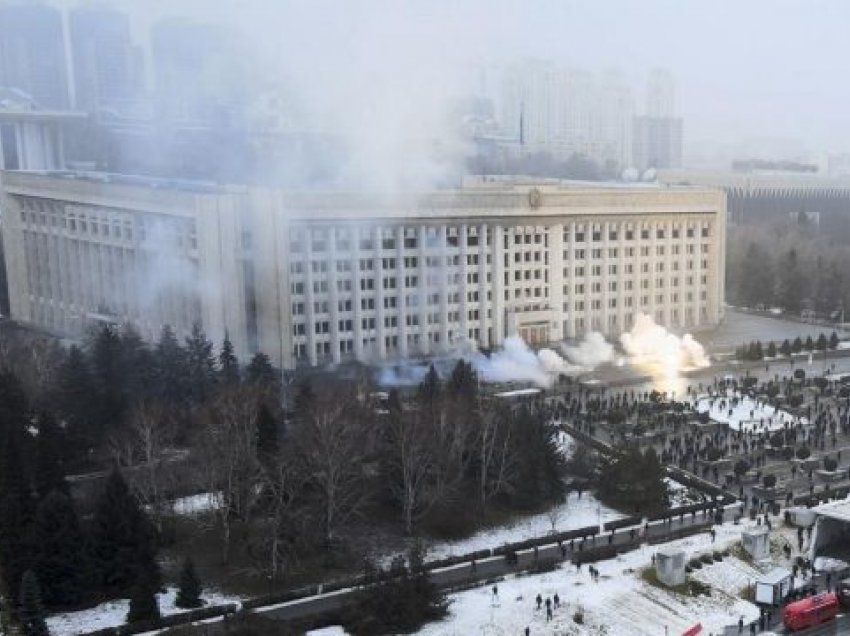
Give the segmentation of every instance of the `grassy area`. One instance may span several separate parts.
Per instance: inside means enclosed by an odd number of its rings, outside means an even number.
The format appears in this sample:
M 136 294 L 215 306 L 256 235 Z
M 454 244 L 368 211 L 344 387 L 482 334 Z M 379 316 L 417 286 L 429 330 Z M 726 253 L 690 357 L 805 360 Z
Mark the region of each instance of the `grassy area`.
M 649 566 L 639 571 L 640 578 L 646 583 L 655 587 L 688 597 L 707 596 L 711 596 L 711 588 L 707 585 L 701 582 L 691 578 L 687 578 L 685 583 L 681 585 L 670 587 L 662 583 L 658 578 L 654 567 Z
M 754 559 L 749 553 L 745 551 L 741 543 L 740 542 L 733 545 L 729 550 L 731 555 L 751 566 L 755 565 Z

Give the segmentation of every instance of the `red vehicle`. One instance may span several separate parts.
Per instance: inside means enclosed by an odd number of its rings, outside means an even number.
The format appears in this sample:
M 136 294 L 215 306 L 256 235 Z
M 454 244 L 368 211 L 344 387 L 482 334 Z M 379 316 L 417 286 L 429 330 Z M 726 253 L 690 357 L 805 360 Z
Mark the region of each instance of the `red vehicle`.
M 793 631 L 810 627 L 834 618 L 838 612 L 839 606 L 837 594 L 831 592 L 805 598 L 789 604 L 784 607 L 782 613 L 783 622 L 786 628 Z

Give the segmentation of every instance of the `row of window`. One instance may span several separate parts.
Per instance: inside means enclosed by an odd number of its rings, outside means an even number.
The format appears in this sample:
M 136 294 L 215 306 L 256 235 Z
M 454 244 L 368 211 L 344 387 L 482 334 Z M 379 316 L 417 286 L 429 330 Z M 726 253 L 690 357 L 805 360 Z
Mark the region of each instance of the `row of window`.
M 610 309 L 616 309 L 618 306 L 618 298 L 609 298 L 606 303 L 601 299 L 593 299 L 589 301 L 581 300 L 576 300 L 572 305 L 575 311 L 580 312 L 586 309 L 595 310 L 601 310 L 605 305 Z M 688 291 L 682 298 L 677 292 L 673 292 L 669 296 L 664 294 L 655 294 L 655 303 L 659 305 L 663 305 L 668 302 L 671 303 L 677 303 L 681 300 L 690 303 L 694 302 L 694 294 Z M 629 296 L 622 299 L 625 307 L 633 307 L 637 299 L 641 307 L 647 307 L 650 303 L 651 295 L 642 295 L 639 299 Z M 707 301 L 707 292 L 703 289 L 699 295 L 701 301 Z M 564 303 L 563 308 L 564 312 L 570 312 L 570 303 Z
M 588 233 L 582 230 L 577 230 L 574 234 L 576 244 L 586 242 L 588 235 L 592 242 L 599 242 L 603 240 L 604 233 L 600 230 L 595 230 Z M 635 240 L 635 236 L 639 236 L 641 240 L 650 240 L 652 233 L 650 228 L 644 228 L 636 232 L 634 229 L 627 229 L 623 231 L 622 235 L 625 241 Z M 665 228 L 656 228 L 654 236 L 658 240 L 664 240 L 668 238 L 668 233 Z M 675 227 L 670 230 L 669 235 L 669 239 L 677 239 L 681 238 L 681 229 Z M 614 241 L 620 240 L 620 233 L 616 230 L 609 230 L 608 235 L 608 241 Z M 699 234 L 702 238 L 706 238 L 710 237 L 710 227 L 704 226 L 699 229 Z M 685 231 L 685 238 L 695 238 L 697 229 L 689 226 Z M 565 229 L 563 235 L 563 241 L 566 243 L 570 241 L 570 229 Z

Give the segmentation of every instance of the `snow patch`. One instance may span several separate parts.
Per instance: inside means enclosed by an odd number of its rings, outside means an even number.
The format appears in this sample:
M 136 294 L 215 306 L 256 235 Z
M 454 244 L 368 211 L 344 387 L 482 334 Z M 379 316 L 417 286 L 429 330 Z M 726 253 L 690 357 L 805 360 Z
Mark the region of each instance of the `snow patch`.
M 119 599 L 105 602 L 95 607 L 79 611 L 60 613 L 49 616 L 46 620 L 50 633 L 54 636 L 71 636 L 107 628 L 124 625 L 129 608 L 129 599 Z M 165 615 L 169 615 L 188 611 L 175 607 L 177 592 L 177 587 L 168 587 L 166 592 L 157 594 L 157 598 L 161 613 Z M 241 601 L 239 597 L 222 594 L 213 590 L 202 593 L 202 597 L 206 606 L 229 604 L 235 604 L 240 605 Z

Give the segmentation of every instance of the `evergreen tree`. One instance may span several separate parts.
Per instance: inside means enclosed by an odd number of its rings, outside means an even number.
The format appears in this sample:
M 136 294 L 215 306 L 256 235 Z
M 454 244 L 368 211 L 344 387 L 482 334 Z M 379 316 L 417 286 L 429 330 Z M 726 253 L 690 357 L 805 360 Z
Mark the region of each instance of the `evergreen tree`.
M 238 361 L 234 353 L 234 348 L 226 332 L 219 355 L 219 375 L 221 383 L 228 385 L 237 383 L 240 378 L 240 373 Z
M 775 358 L 777 355 L 777 350 L 776 345 L 772 340 L 768 345 L 766 355 L 771 358 Z
M 543 504 L 562 502 L 566 489 L 563 479 L 566 469 L 566 461 L 558 446 L 557 439 L 557 429 L 548 426 L 540 414 L 530 412 L 523 408 L 517 415 L 510 415 L 510 424 L 514 429 L 510 437 L 516 441 L 515 449 L 517 453 L 515 504 L 528 509 L 534 509 Z
M 780 269 L 781 274 L 780 279 L 780 299 L 783 307 L 789 312 L 796 313 L 800 311 L 803 299 L 804 280 L 797 252 L 794 248 L 791 248 L 783 260 Z
M 127 616 L 127 623 L 156 620 L 162 617 L 161 615 L 156 594 L 159 585 L 148 576 L 142 573 L 139 578 L 133 586 L 131 591 L 129 609 Z
M 126 392 L 126 370 L 123 363 L 123 349 L 121 340 L 115 328 L 110 325 L 104 325 L 94 333 L 90 346 L 89 358 L 94 390 L 94 417 L 96 421 L 96 431 L 98 438 L 119 426 L 123 421 L 128 402 L 128 396 Z
M 408 557 L 409 567 L 405 566 L 404 557 L 394 559 L 388 572 L 379 571 L 375 586 L 366 586 L 357 596 L 353 607 L 346 612 L 345 622 L 348 629 L 354 634 L 370 634 L 411 633 L 416 631 L 425 623 L 442 619 L 448 612 L 449 603 L 444 592 L 437 589 L 422 566 L 422 552 L 420 547 L 414 547 Z M 367 565 L 366 577 L 373 577 L 373 570 Z
M 784 356 L 788 356 L 791 354 L 792 350 L 791 344 L 788 339 L 785 339 L 782 344 L 780 348 L 780 353 Z
M 186 352 L 180 344 L 173 330 L 167 324 L 162 330 L 154 352 L 155 393 L 165 401 L 172 404 L 180 404 L 186 402 L 188 390 L 188 369 Z
M 601 498 L 612 505 L 624 508 L 637 514 L 652 514 L 664 509 L 669 501 L 664 480 L 665 471 L 654 450 L 650 448 L 643 454 L 637 446 L 629 446 L 621 451 L 619 455 L 608 458 L 602 468 L 599 493 Z
M 246 370 L 246 374 L 247 378 L 250 382 L 259 384 L 266 387 L 271 390 L 275 389 L 278 379 L 278 374 L 272 366 L 267 355 L 261 352 L 257 352 L 252 358 Z
M 39 417 L 38 426 L 38 434 L 36 440 L 36 459 L 35 484 L 38 495 L 42 499 L 55 489 L 68 495 L 68 487 L 65 477 L 65 471 L 64 436 L 52 416 L 43 412 Z
M 92 552 L 102 588 L 107 593 L 119 595 L 131 589 L 136 582 L 143 579 L 155 587 L 159 586 L 160 574 L 156 559 L 156 538 L 155 529 L 131 493 L 119 471 L 113 470 L 108 479 L 104 490 L 96 504 L 92 530 Z
M 764 355 L 761 341 L 756 341 L 754 348 L 754 352 L 753 356 L 755 360 L 762 360 L 764 357 Z
M 306 380 L 297 388 L 294 400 L 294 409 L 296 417 L 303 420 L 311 417 L 316 405 L 316 397 L 309 380 Z
M 803 347 L 803 343 L 800 337 L 796 337 L 792 344 L 792 349 L 793 353 L 799 353 L 802 351 Z
M 86 552 L 86 539 L 80 527 L 78 518 L 70 498 L 61 492 L 53 491 L 43 500 L 38 508 L 34 530 L 34 536 L 37 549 L 35 564 L 35 571 L 42 584 L 42 599 L 48 607 L 55 609 L 76 605 L 91 595 L 92 578 L 88 556 Z
M 828 346 L 828 341 L 824 333 L 821 333 L 815 343 L 814 347 L 819 351 L 824 351 Z
M 96 402 L 94 386 L 90 371 L 82 351 L 78 346 L 72 344 L 65 359 L 58 370 L 55 387 L 54 400 L 56 410 L 66 424 L 70 447 L 75 451 L 71 456 L 85 456 L 88 450 L 101 440 L 94 426 L 94 420 Z
M 417 397 L 421 405 L 431 409 L 435 408 L 440 399 L 442 392 L 442 385 L 438 374 L 433 364 L 431 364 L 426 375 L 418 387 Z
M 202 587 L 196 572 L 194 564 L 191 558 L 187 557 L 184 561 L 179 580 L 179 588 L 175 603 L 177 607 L 184 609 L 190 609 L 202 606 L 203 602 L 201 598 Z
M 774 269 L 772 261 L 772 255 L 754 242 L 749 243 L 741 268 L 741 280 L 737 281 L 739 289 L 740 300 L 745 306 L 754 307 L 758 305 L 767 305 L 773 302 L 774 276 Z
M 265 463 L 271 463 L 277 458 L 279 449 L 278 438 L 278 427 L 277 422 L 267 405 L 263 403 L 258 410 L 256 422 L 257 448 L 257 454 L 261 461 Z
M 478 377 L 472 366 L 472 364 L 463 360 L 459 360 L 453 370 L 446 387 L 448 395 L 454 399 L 458 399 L 468 404 L 472 404 L 477 400 L 478 386 Z
M 21 580 L 18 610 L 18 618 L 24 629 L 25 636 L 48 636 L 49 632 L 45 620 L 45 614 L 41 599 L 40 587 L 36 574 L 31 570 L 27 570 L 23 575 Z
M 153 387 L 156 371 L 153 354 L 134 326 L 128 323 L 124 325 L 120 335 L 122 361 L 125 377 L 125 390 L 130 399 L 135 400 L 153 394 Z
M 11 598 L 17 598 L 20 584 L 24 571 L 30 567 L 32 554 L 31 525 L 34 514 L 34 504 L 30 479 L 25 467 L 31 465 L 27 455 L 29 436 L 26 430 L 28 423 L 28 408 L 25 396 L 17 380 L 11 373 L 0 373 L 0 570 L 8 587 Z
M 207 338 L 200 325 L 195 323 L 190 336 L 186 341 L 186 353 L 188 369 L 189 390 L 194 404 L 201 404 L 210 395 L 216 376 L 216 365 L 213 353 L 213 344 Z
M 804 345 L 805 350 L 810 352 L 813 351 L 814 347 L 814 342 L 811 336 L 807 336 L 807 338 Z
M 839 344 L 839 339 L 837 333 L 833 331 L 829 339 L 829 348 L 833 350 L 837 349 Z

